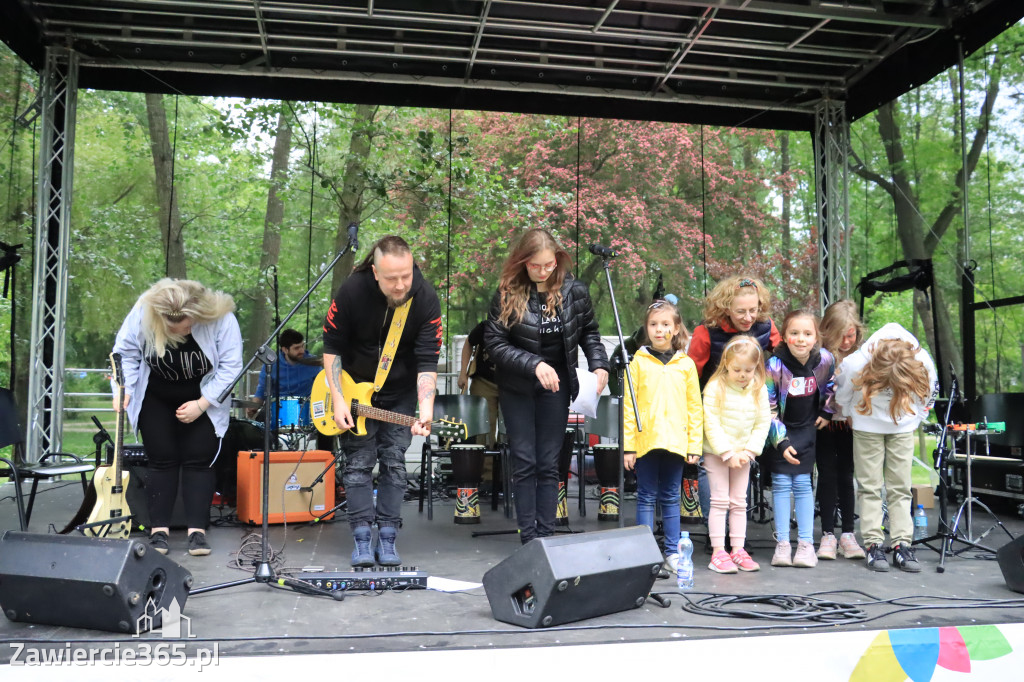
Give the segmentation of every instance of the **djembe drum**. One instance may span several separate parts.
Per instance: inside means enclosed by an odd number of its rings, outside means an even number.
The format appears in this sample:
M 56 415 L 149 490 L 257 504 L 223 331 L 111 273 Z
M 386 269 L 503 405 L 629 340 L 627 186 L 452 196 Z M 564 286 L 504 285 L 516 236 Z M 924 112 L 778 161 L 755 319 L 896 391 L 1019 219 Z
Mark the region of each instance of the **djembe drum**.
M 479 487 L 483 472 L 485 446 L 477 444 L 451 444 L 450 449 L 453 477 L 456 488 L 456 502 L 454 516 L 454 524 L 480 524 Z
M 699 465 L 686 463 L 683 468 L 680 496 L 680 519 L 682 523 L 698 524 L 703 522 L 704 518 L 700 506 L 698 491 L 698 485 Z
M 562 449 L 559 455 L 559 477 L 555 525 L 562 526 L 567 526 L 569 522 L 568 518 L 567 487 L 571 460 L 576 439 L 576 427 L 566 428 Z
M 615 521 L 619 520 L 620 492 L 618 485 L 619 479 L 619 446 L 615 444 L 598 444 L 593 446 L 595 471 L 597 476 L 600 490 L 600 504 L 598 516 L 598 520 Z

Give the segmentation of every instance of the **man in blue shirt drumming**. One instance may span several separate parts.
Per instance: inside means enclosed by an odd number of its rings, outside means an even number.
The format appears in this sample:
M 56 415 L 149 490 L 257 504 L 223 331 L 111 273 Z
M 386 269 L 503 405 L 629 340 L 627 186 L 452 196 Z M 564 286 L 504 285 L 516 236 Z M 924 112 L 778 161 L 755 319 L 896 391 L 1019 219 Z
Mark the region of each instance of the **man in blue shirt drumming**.
M 277 362 L 269 367 L 270 371 L 275 372 L 274 376 L 278 386 L 277 394 L 280 400 L 292 397 L 302 398 L 297 415 L 298 421 L 294 424 L 284 423 L 284 428 L 309 424 L 308 402 L 314 380 L 322 368 L 322 359 L 308 353 L 303 335 L 298 331 L 286 328 L 279 336 L 279 349 Z M 266 398 L 266 374 L 268 367 L 264 366 L 261 370 L 253 402 L 263 404 Z M 248 408 L 247 413 L 250 418 L 254 417 L 260 408 Z M 278 426 L 278 415 L 272 415 L 272 428 L 276 430 Z

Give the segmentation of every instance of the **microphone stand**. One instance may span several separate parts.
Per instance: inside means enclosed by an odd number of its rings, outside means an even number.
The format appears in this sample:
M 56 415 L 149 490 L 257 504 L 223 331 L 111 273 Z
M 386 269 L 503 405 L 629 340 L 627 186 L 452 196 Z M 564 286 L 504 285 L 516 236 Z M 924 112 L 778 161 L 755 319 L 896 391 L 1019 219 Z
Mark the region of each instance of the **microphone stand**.
M 637 424 L 637 432 L 643 431 L 640 413 L 637 407 L 635 396 L 635 388 L 629 368 L 629 362 L 626 356 L 626 349 L 610 271 L 610 258 L 614 256 L 608 252 L 600 254 L 608 286 L 619 343 L 620 355 L 620 365 L 624 372 L 630 388 L 630 395 Z M 625 384 L 620 378 L 618 385 L 618 443 L 618 487 L 620 496 L 618 526 L 624 528 L 624 517 L 622 506 L 624 499 L 624 394 Z
M 266 368 L 268 399 L 276 388 L 273 384 L 273 374 L 269 367 L 275 360 L 277 355 L 268 345 L 277 338 L 283 327 L 303 305 L 322 281 L 347 252 L 358 249 L 357 225 L 351 224 L 348 232 L 349 240 L 347 244 L 324 269 L 318 277 L 262 344 L 255 351 L 253 355 L 238 374 L 222 392 L 217 401 L 221 403 L 228 399 L 235 386 L 258 360 Z M 268 532 L 271 438 L 269 401 L 265 401 L 266 408 L 264 418 L 264 440 L 262 470 L 262 531 L 260 557 L 252 576 L 245 579 L 213 585 L 192 590 L 191 595 L 252 583 L 270 583 L 275 581 L 276 577 L 269 560 Z

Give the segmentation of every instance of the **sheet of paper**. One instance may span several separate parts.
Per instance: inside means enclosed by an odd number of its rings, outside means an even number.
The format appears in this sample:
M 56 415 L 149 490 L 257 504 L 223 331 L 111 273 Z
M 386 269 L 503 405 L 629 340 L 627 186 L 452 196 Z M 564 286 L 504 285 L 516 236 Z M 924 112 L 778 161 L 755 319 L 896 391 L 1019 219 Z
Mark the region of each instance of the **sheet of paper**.
M 570 411 L 576 412 L 593 418 L 597 418 L 597 406 L 599 397 L 597 393 L 597 376 L 589 371 L 578 368 L 576 370 L 578 377 L 580 386 L 578 396 L 569 406 Z
M 445 592 L 461 592 L 476 589 L 482 587 L 482 583 L 477 583 L 451 579 L 434 576 L 428 576 L 427 581 L 427 589 Z

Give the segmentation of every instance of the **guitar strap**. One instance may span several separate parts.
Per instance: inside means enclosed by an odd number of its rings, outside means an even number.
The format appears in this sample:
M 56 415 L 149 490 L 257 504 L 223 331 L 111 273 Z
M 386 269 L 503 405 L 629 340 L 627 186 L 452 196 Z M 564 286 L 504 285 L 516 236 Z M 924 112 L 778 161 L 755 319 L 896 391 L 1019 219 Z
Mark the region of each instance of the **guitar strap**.
M 382 388 L 391 369 L 397 348 L 413 299 L 411 298 L 403 304 L 395 309 L 393 320 L 391 325 L 382 350 L 374 380 L 374 392 L 379 392 Z

